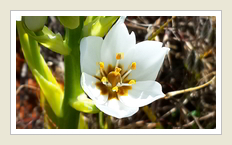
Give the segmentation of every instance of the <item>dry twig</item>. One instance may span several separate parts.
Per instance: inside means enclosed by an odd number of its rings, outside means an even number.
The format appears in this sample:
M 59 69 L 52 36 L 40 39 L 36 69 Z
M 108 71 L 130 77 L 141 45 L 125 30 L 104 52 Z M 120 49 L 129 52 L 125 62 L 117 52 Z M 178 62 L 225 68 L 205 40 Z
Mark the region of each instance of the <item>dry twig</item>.
M 39 88 L 32 86 L 31 86 L 24 84 L 25 85 L 21 85 L 16 91 L 16 96 L 24 87 L 36 90 L 41 90 Z

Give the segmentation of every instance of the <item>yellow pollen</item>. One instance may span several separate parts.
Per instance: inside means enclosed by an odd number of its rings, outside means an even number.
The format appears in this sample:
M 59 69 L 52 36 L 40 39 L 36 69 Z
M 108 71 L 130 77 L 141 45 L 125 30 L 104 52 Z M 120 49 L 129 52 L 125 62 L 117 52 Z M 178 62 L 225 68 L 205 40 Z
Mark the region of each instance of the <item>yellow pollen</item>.
M 129 84 L 131 84 L 131 85 L 136 83 L 136 81 L 135 80 L 131 80 L 130 79 Z
M 104 63 L 103 62 L 99 62 L 100 68 L 103 69 L 104 69 Z
M 120 73 L 121 69 L 121 68 L 116 67 L 115 69 L 115 73 L 116 72 Z
M 116 71 L 112 73 L 116 76 L 114 77 L 119 76 L 120 76 L 120 73 Z
M 119 60 L 124 58 L 124 53 L 117 53 L 116 55 L 116 59 Z
M 107 82 L 107 78 L 106 77 L 102 77 L 101 82 L 106 83 Z
M 116 86 L 112 88 L 112 91 L 114 91 L 118 92 L 118 87 Z
M 136 69 L 136 62 L 133 62 L 131 65 L 131 69 L 134 70 Z

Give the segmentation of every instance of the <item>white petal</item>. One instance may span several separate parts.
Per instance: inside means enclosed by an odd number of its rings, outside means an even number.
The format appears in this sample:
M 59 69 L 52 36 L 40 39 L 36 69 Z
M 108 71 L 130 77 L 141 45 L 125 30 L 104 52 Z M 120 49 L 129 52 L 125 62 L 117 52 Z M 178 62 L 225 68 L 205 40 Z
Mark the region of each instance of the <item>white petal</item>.
M 108 100 L 108 95 L 101 95 L 101 94 L 100 90 L 96 87 L 96 82 L 99 82 L 99 80 L 92 76 L 85 73 L 82 73 L 81 80 L 81 85 L 83 89 L 91 99 L 95 101 L 96 103 L 103 104 Z
M 99 65 L 96 64 L 99 62 L 100 62 L 100 50 L 102 45 L 103 39 L 100 37 L 93 36 L 89 36 L 82 39 L 80 45 L 80 52 L 81 56 L 80 57 L 81 67 L 81 71 L 87 73 L 91 75 L 96 75 L 97 71 L 98 69 L 99 71 Z
M 132 90 L 129 90 L 127 96 L 119 96 L 120 101 L 124 104 L 131 107 L 141 107 L 149 104 L 156 100 L 161 98 L 165 96 L 162 91 L 162 87 L 161 86 L 158 82 L 154 81 L 142 81 L 140 82 L 136 82 L 136 84 L 132 85 Z
M 169 52 L 169 48 L 162 47 L 162 43 L 161 42 L 153 41 L 144 41 L 140 43 L 139 43 L 134 46 L 134 55 L 131 61 L 136 62 L 136 70 L 133 70 L 129 76 L 128 79 L 135 79 L 136 81 L 140 81 L 155 80 L 162 65 L 165 57 L 168 52 Z
M 103 112 L 109 115 L 114 117 L 119 118 L 129 117 L 136 113 L 139 109 L 138 107 L 129 107 L 121 103 L 119 100 L 115 99 L 110 99 L 112 100 L 108 100 L 105 104 L 100 104 L 96 103 L 95 105 Z
M 123 21 L 119 21 L 121 22 L 117 22 L 108 33 L 105 38 L 102 44 L 101 53 L 101 59 L 105 64 L 107 66 L 110 64 L 114 66 L 116 63 L 116 54 L 119 53 L 124 53 L 124 55 L 136 44 L 135 35 L 133 32 L 130 35 L 127 28 Z

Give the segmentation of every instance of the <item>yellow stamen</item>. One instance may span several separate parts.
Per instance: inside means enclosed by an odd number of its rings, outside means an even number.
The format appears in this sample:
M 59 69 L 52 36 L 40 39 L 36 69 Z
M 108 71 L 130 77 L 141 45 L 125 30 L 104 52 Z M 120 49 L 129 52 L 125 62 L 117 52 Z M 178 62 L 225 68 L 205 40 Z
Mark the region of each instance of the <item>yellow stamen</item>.
M 117 53 L 116 55 L 116 59 L 119 60 L 124 58 L 124 53 Z
M 105 83 L 108 82 L 107 78 L 106 77 L 102 77 L 101 82 Z
M 134 80 L 130 80 L 128 84 L 132 84 L 131 85 L 136 83 L 136 81 Z
M 116 67 L 115 69 L 115 73 L 116 72 L 120 73 L 121 69 L 121 68 Z
M 131 69 L 134 70 L 136 69 L 136 62 L 133 62 L 131 65 Z
M 114 91 L 118 92 L 118 87 L 116 86 L 112 88 L 112 91 Z
M 103 69 L 104 69 L 104 63 L 103 62 L 99 62 L 100 68 Z

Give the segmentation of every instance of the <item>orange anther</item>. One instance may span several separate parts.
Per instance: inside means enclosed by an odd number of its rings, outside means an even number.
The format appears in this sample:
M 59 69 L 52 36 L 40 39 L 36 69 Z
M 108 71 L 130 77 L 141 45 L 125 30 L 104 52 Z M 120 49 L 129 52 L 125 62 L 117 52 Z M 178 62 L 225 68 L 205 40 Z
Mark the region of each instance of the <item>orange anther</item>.
M 103 69 L 104 69 L 104 63 L 103 62 L 99 62 L 100 68 Z
M 131 66 L 131 69 L 134 70 L 136 69 L 136 62 L 133 62 Z
M 119 60 L 124 58 L 124 54 L 122 53 L 117 53 L 116 55 L 116 59 Z

